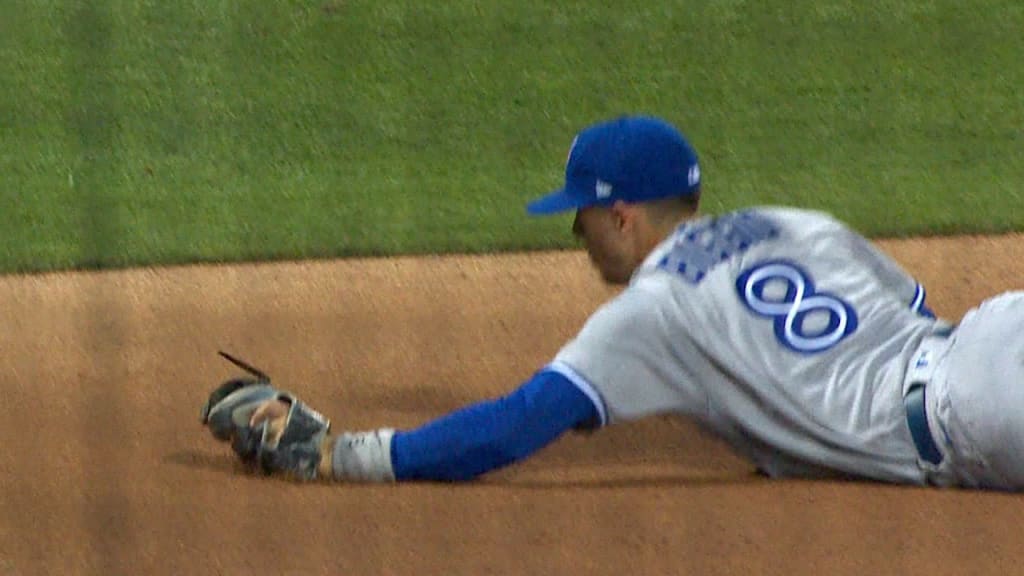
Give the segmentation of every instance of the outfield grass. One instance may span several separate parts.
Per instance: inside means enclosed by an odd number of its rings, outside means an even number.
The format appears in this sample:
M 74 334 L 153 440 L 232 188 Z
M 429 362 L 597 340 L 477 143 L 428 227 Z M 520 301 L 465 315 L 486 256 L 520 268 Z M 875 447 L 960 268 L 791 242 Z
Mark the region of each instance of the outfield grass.
M 628 112 L 658 113 L 687 131 L 702 156 L 709 212 L 759 203 L 786 203 L 835 211 L 871 235 L 1024 229 L 1021 192 L 1024 181 L 1024 7 L 1019 0 L 811 0 L 656 2 L 629 8 L 618 2 L 403 2 L 387 0 L 251 1 L 0 1 L 0 207 L 0 270 L 20 271 L 183 262 L 557 247 L 570 245 L 567 218 L 526 219 L 524 201 L 557 186 L 572 133 L 592 121 Z

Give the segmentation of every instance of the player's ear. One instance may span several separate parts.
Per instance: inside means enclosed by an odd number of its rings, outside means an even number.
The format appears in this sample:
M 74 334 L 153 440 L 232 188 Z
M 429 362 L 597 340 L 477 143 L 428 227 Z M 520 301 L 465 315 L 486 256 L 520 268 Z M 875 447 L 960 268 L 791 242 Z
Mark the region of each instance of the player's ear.
M 622 232 L 627 232 L 633 229 L 636 225 L 636 219 L 641 216 L 640 205 L 627 203 L 621 200 L 617 200 L 610 208 L 618 230 Z

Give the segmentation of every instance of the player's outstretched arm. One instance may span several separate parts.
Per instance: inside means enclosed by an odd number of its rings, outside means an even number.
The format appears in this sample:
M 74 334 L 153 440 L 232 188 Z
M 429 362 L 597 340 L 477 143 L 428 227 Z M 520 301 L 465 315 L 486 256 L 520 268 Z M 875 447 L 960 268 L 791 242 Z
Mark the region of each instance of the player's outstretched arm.
M 391 454 L 396 480 L 466 480 L 526 458 L 550 443 L 570 429 L 591 426 L 598 418 L 597 410 L 591 400 L 578 388 L 561 374 L 549 371 L 540 371 L 530 380 L 506 396 L 468 406 L 411 431 L 398 433 L 393 437 Z
M 283 474 L 302 479 L 330 479 L 344 481 L 468 480 L 525 458 L 542 448 L 570 429 L 592 425 L 600 418 L 592 400 L 563 375 L 544 369 L 509 395 L 464 407 L 413 430 L 397 431 L 387 428 L 364 432 L 331 433 L 329 420 L 321 427 L 303 425 L 312 422 L 296 409 L 312 411 L 288 394 L 265 400 L 254 411 L 251 398 L 243 397 L 239 405 L 247 410 L 241 417 L 226 419 L 240 423 L 232 434 L 250 439 L 247 443 L 232 442 L 236 452 L 243 461 L 253 463 L 265 472 Z M 217 413 L 230 413 L 232 408 L 229 396 L 218 407 Z M 224 439 L 223 431 L 217 437 Z

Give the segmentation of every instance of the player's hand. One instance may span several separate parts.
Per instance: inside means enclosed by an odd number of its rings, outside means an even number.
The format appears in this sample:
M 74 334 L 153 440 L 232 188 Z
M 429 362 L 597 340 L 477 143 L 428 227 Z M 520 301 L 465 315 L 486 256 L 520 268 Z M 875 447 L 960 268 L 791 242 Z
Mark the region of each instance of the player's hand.
M 206 423 L 217 438 L 223 440 L 230 439 L 234 450 L 241 460 L 269 474 L 278 474 L 304 480 L 310 480 L 329 475 L 330 421 L 289 393 L 276 390 L 268 385 L 258 385 L 237 390 L 213 405 Z
M 253 379 L 233 379 L 225 382 L 216 388 L 210 395 L 201 412 L 201 423 L 208 427 L 216 439 L 231 443 L 232 448 L 242 461 L 248 464 L 256 463 L 263 432 L 263 428 L 256 428 L 250 425 L 253 416 L 260 407 L 273 401 L 278 397 L 279 391 L 268 383 Z
M 290 404 L 284 400 L 280 399 L 275 399 L 263 403 L 259 405 L 251 417 L 249 423 L 249 428 L 257 428 L 266 421 L 267 427 L 268 438 L 275 442 L 279 440 L 284 428 L 289 410 Z
M 267 473 L 277 473 L 305 480 L 322 477 L 330 474 L 330 421 L 291 394 L 271 387 L 269 377 L 256 369 L 223 353 L 221 354 L 257 377 L 227 380 L 212 392 L 202 410 L 201 421 L 218 440 L 231 442 L 233 449 L 242 461 Z

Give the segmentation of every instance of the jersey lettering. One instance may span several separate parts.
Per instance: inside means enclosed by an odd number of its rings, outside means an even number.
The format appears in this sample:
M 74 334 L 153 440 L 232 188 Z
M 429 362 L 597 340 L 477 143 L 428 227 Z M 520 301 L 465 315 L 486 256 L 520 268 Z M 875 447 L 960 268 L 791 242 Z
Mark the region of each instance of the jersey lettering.
M 752 211 L 746 211 L 724 215 L 701 224 L 684 226 L 677 231 L 674 245 L 667 255 L 658 263 L 659 267 L 679 274 L 692 284 L 699 284 L 710 270 L 733 255 L 744 252 L 754 245 L 777 236 L 778 231 L 774 224 L 766 218 Z
M 856 312 L 847 302 L 830 293 L 817 291 L 810 275 L 793 262 L 782 260 L 776 260 L 759 263 L 747 269 L 737 278 L 736 287 L 739 298 L 755 314 L 773 319 L 775 337 L 784 346 L 794 351 L 807 354 L 823 352 L 833 347 L 856 330 L 858 322 Z M 814 326 L 808 326 L 813 320 Z

